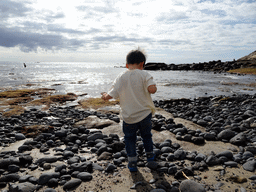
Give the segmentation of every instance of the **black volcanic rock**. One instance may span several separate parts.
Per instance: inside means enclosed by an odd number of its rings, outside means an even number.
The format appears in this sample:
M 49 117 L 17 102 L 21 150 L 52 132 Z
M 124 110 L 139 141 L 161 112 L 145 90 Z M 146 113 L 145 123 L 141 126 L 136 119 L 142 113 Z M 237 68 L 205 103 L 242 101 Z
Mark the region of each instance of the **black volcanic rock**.
M 144 70 L 161 70 L 159 69 L 163 70 L 167 69 L 167 65 L 164 63 L 147 63 L 144 68 Z

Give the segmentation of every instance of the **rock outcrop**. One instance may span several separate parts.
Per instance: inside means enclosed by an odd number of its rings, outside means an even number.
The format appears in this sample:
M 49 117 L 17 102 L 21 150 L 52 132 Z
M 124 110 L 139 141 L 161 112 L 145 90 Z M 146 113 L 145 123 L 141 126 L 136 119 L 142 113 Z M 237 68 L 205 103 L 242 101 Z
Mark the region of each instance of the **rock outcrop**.
M 221 60 L 205 62 L 201 63 L 183 64 L 175 64 L 155 63 L 148 63 L 146 64 L 144 69 L 147 70 L 201 70 L 205 71 L 222 72 L 226 72 L 233 69 L 243 68 L 252 67 L 256 67 L 256 51 L 254 51 L 254 52 L 248 55 L 237 60 L 229 61 L 222 62 Z

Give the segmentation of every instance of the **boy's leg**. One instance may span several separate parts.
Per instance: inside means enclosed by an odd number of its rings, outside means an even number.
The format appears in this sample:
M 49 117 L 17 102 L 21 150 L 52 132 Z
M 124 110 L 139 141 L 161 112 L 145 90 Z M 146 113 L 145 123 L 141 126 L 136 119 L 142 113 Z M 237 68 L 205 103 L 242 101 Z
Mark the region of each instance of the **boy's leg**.
M 146 152 L 148 162 L 149 161 L 153 161 L 155 157 L 154 153 L 153 152 L 153 145 L 151 129 L 152 129 L 152 121 L 151 123 L 152 114 L 150 114 L 144 119 L 140 122 L 140 128 L 141 136 L 143 140 L 143 142 L 144 148 Z
M 133 173 L 133 171 L 137 171 L 137 161 L 136 144 L 137 136 L 136 134 L 138 129 L 138 125 L 136 124 L 128 124 L 123 121 L 123 128 L 124 136 L 125 146 L 128 158 L 128 167 Z

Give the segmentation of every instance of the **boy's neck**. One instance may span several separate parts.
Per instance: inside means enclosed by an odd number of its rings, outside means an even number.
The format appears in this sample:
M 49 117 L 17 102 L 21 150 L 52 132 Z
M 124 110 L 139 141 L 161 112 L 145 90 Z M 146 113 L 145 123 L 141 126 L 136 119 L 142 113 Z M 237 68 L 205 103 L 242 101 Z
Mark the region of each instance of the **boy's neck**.
M 143 63 L 145 62 L 142 62 L 138 64 L 126 64 L 126 68 L 128 68 L 130 70 L 135 70 L 136 69 L 143 70 Z

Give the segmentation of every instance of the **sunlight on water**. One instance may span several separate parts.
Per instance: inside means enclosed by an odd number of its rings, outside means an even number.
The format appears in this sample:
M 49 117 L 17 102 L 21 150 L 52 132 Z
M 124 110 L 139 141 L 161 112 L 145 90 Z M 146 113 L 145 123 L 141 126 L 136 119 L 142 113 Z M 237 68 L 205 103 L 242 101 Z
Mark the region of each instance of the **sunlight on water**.
M 87 93 L 89 97 L 100 97 L 100 92 L 107 91 L 111 88 L 112 83 L 118 74 L 126 70 L 125 68 L 115 67 L 116 66 L 120 66 L 120 64 L 106 63 L 81 63 L 53 62 L 31 63 L 26 63 L 27 67 L 25 69 L 22 63 L 4 62 L 0 62 L 0 85 L 1 89 L 6 88 L 10 88 L 14 89 L 21 88 L 39 88 L 37 87 L 53 88 L 57 90 L 57 94 L 74 93 L 79 95 Z M 211 72 L 195 71 L 148 71 L 154 78 L 154 80 L 157 84 L 158 90 L 156 94 L 152 95 L 153 99 L 160 100 L 160 99 L 181 98 L 193 98 L 205 96 L 228 95 L 236 93 L 243 93 L 252 94 L 256 93 L 255 88 L 251 87 L 248 90 L 246 84 L 255 83 L 255 76 L 245 75 L 247 76 L 241 76 L 223 73 L 219 74 L 215 74 Z

